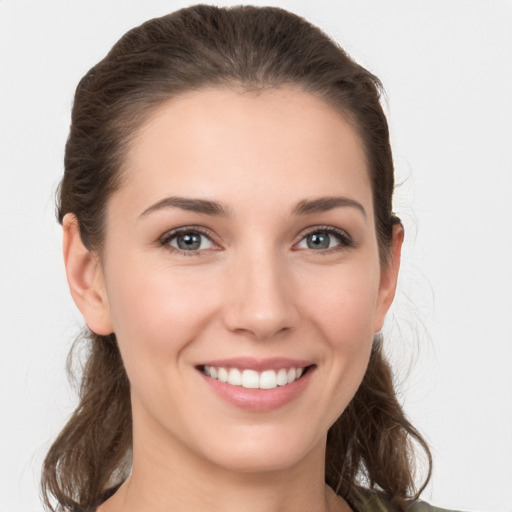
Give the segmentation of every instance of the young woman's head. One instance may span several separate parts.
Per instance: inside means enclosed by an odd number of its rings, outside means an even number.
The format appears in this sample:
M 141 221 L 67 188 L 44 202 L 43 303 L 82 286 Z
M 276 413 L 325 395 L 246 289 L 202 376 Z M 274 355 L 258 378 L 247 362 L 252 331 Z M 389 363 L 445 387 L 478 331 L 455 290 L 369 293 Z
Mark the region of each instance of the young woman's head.
M 108 486 L 124 479 L 133 447 L 134 460 L 188 457 L 224 471 L 260 472 L 325 465 L 326 482 L 349 499 L 360 476 L 395 497 L 405 497 L 413 488 L 408 438 L 421 439 L 404 417 L 394 395 L 390 371 L 382 356 L 379 332 L 394 295 L 403 230 L 392 213 L 393 167 L 386 120 L 379 102 L 379 82 L 320 31 L 297 16 L 276 8 L 195 6 L 149 22 L 127 33 L 81 81 L 76 93 L 58 210 L 65 234 L 65 259 L 71 290 L 91 332 L 91 350 L 83 378 L 80 406 L 50 451 L 45 464 L 43 488 L 65 505 L 91 505 Z

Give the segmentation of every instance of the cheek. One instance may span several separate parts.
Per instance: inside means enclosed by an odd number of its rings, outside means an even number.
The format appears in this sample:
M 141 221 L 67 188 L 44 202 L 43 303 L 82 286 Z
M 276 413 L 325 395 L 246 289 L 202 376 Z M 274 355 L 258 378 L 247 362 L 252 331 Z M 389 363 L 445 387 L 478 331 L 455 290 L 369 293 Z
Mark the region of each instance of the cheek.
M 344 350 L 357 350 L 362 340 L 372 338 L 374 333 L 373 327 L 378 304 L 379 274 L 373 266 L 361 265 L 341 268 L 337 271 L 329 271 L 327 277 L 318 276 L 304 287 L 311 291 L 304 297 L 303 302 L 309 309 L 309 315 L 326 335 L 326 339 L 333 349 L 342 344 Z
M 346 407 L 356 392 L 362 380 L 368 364 L 374 335 L 373 329 L 378 295 L 379 273 L 372 267 L 363 265 L 359 267 L 352 266 L 348 272 L 340 268 L 338 272 L 330 272 L 330 279 L 317 279 L 315 288 L 313 281 L 309 283 L 310 292 L 307 298 L 303 298 L 304 311 L 307 305 L 309 318 L 323 345 L 324 360 L 322 362 L 326 369 L 326 380 L 324 384 L 324 391 L 318 405 L 326 411 L 327 428 L 334 422 Z M 319 286 L 324 281 L 326 286 Z
M 159 358 L 169 356 L 176 357 L 201 330 L 208 321 L 214 309 L 212 303 L 216 300 L 212 292 L 214 288 L 211 284 L 212 276 L 203 275 L 196 270 L 194 275 L 186 269 L 177 272 L 159 265 L 152 266 L 146 262 L 145 265 L 127 262 L 117 266 L 110 272 L 109 291 L 109 299 L 113 325 L 122 351 L 127 359 L 133 356 L 140 358 Z
M 188 354 L 195 341 L 205 330 L 218 299 L 214 293 L 215 287 L 210 285 L 213 276 L 201 275 L 196 271 L 196 277 L 186 270 L 178 272 L 158 265 L 153 266 L 146 261 L 144 265 L 126 261 L 110 271 L 109 296 L 113 323 L 121 354 L 131 386 L 132 393 L 145 411 L 153 411 L 152 417 L 160 417 L 162 424 L 173 424 L 178 420 L 167 415 L 183 406 L 180 394 L 169 394 L 169 389 L 176 389 L 189 381 L 185 378 L 190 370 Z M 196 391 L 188 389 L 186 396 L 190 397 Z M 169 403 L 169 408 L 162 408 L 161 403 Z
M 319 327 L 324 334 L 326 342 L 333 355 L 332 364 L 338 366 L 338 370 L 342 376 L 347 376 L 353 372 L 356 376 L 361 374 L 361 369 L 366 367 L 367 360 L 374 335 L 373 326 L 376 306 L 374 289 L 357 286 L 352 287 L 346 286 L 341 289 L 326 294 L 317 301 L 324 306 L 318 312 L 318 319 Z

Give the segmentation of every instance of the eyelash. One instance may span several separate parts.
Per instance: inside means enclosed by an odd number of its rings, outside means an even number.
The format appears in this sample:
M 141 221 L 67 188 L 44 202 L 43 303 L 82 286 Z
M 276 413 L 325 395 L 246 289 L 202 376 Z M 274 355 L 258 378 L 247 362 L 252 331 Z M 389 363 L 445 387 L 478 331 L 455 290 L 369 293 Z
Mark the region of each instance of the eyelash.
M 171 231 L 165 234 L 159 241 L 160 245 L 164 247 L 170 251 L 174 253 L 178 253 L 185 256 L 195 256 L 204 254 L 205 250 L 189 250 L 185 251 L 170 245 L 170 242 L 177 237 L 182 234 L 198 234 L 207 238 L 213 243 L 211 244 L 217 245 L 212 239 L 211 233 L 201 228 L 194 226 L 184 226 Z
M 302 235 L 300 239 L 295 246 L 304 240 L 307 236 L 318 233 L 333 235 L 338 239 L 339 243 L 333 247 L 321 250 L 316 250 L 310 249 L 311 252 L 321 255 L 327 255 L 354 247 L 355 244 L 349 234 L 344 230 L 331 226 L 316 226 L 307 229 Z
M 314 226 L 301 234 L 299 241 L 294 244 L 294 248 L 308 236 L 317 233 L 334 235 L 340 243 L 331 248 L 316 250 L 310 248 L 310 251 L 318 254 L 325 255 L 335 252 L 345 250 L 355 245 L 351 237 L 343 230 L 330 226 Z M 191 250 L 181 250 L 170 245 L 170 242 L 181 234 L 198 234 L 209 239 L 212 244 L 216 245 L 212 238 L 211 233 L 201 228 L 194 226 L 184 226 L 171 231 L 167 233 L 159 240 L 159 244 L 172 252 L 176 252 L 182 255 L 189 256 L 203 255 L 207 249 Z

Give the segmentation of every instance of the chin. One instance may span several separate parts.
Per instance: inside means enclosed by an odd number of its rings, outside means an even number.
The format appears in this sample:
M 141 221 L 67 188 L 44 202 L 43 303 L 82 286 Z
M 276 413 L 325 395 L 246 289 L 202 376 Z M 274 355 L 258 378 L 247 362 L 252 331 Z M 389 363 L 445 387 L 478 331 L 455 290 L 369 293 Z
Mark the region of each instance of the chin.
M 231 472 L 248 473 L 263 473 L 283 471 L 298 465 L 302 462 L 316 456 L 320 456 L 323 464 L 326 440 L 326 436 L 314 437 L 306 436 L 297 429 L 288 428 L 276 431 L 271 428 L 261 428 L 254 432 L 242 432 L 233 435 L 226 441 L 218 439 L 209 444 L 205 454 L 210 462 Z

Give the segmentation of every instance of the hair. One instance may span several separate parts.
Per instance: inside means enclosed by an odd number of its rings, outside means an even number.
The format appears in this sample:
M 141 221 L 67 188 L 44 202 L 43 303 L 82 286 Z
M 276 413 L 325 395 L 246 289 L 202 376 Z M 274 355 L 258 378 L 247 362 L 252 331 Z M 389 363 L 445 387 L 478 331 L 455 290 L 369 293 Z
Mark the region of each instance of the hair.
M 70 130 L 65 153 L 65 170 L 58 196 L 57 215 L 60 223 L 68 212 L 76 216 L 82 241 L 89 250 L 101 253 L 104 236 L 104 219 L 107 200 L 122 183 L 121 170 L 130 142 L 143 122 L 162 104 L 183 93 L 216 87 L 257 91 L 286 86 L 298 88 L 325 101 L 343 115 L 360 136 L 366 154 L 372 190 L 381 265 L 388 264 L 393 227 L 400 220 L 392 214 L 394 174 L 387 121 L 380 102 L 382 91 L 381 83 L 375 76 L 352 60 L 344 50 L 319 29 L 300 17 L 280 8 L 244 6 L 225 8 L 196 5 L 147 22 L 127 32 L 103 59 L 84 76 L 76 89 Z M 129 469 L 132 438 L 130 387 L 114 334 L 104 336 L 88 331 L 88 358 L 83 369 L 78 406 L 51 447 L 44 462 L 42 477 L 43 501 L 51 511 L 53 498 L 66 510 L 91 507 L 110 487 L 123 481 Z M 351 503 L 356 499 L 358 486 L 379 490 L 397 503 L 409 497 L 418 497 L 431 476 L 431 457 L 427 444 L 407 419 L 397 398 L 391 370 L 383 354 L 381 337 L 377 336 L 374 341 L 367 371 L 354 398 L 328 432 L 325 471 L 326 483 Z M 415 485 L 414 444 L 422 447 L 428 461 L 428 474 L 419 491 Z

